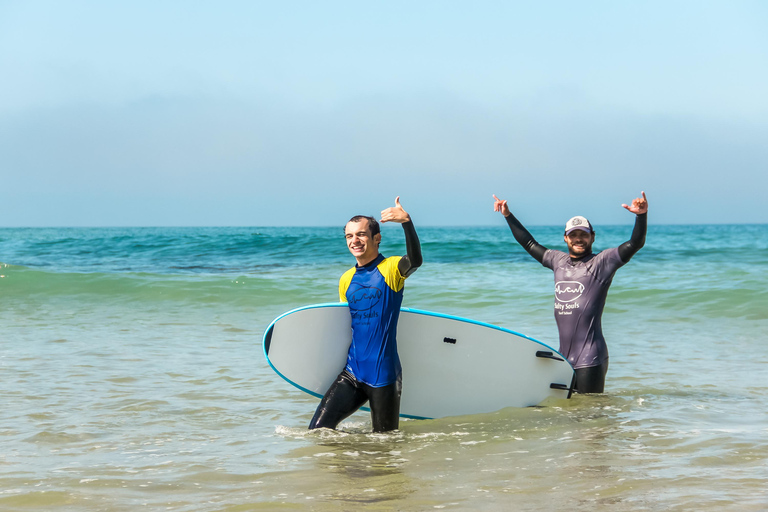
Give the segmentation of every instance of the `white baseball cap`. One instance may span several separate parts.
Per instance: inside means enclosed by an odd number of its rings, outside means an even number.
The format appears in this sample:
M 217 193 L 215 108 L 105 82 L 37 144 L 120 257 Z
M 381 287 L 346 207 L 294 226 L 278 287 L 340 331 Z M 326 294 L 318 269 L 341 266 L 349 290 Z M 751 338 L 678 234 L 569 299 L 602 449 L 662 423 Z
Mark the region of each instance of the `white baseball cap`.
M 566 235 L 575 230 L 581 230 L 585 231 L 589 233 L 594 232 L 590 223 L 585 217 L 581 216 L 575 216 L 568 221 L 565 226 L 565 233 Z

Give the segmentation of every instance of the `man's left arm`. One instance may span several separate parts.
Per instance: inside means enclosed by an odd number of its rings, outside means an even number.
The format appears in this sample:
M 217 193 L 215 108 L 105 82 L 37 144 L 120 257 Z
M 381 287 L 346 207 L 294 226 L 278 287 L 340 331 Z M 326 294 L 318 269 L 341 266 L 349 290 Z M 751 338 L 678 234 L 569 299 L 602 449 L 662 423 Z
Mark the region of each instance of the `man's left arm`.
M 624 243 L 618 247 L 619 255 L 623 263 L 627 263 L 644 245 L 647 231 L 647 220 L 648 202 L 644 191 L 641 198 L 634 199 L 631 205 L 623 204 L 622 206 L 629 211 L 636 214 L 636 220 L 630 240 Z
M 395 206 L 386 209 L 381 212 L 381 222 L 396 222 L 401 224 L 404 230 L 406 242 L 406 255 L 401 258 L 398 264 L 398 269 L 401 275 L 406 278 L 412 274 L 423 262 L 419 239 L 412 221 L 409 215 L 401 206 L 398 195 L 395 201 Z

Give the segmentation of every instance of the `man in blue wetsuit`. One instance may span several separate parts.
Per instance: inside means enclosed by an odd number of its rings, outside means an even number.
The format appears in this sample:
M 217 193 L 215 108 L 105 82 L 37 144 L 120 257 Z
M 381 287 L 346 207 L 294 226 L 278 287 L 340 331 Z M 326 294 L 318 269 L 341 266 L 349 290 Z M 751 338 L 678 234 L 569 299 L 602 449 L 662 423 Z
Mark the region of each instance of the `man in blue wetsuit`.
M 405 234 L 407 255 L 400 257 L 385 257 L 378 252 L 381 236 L 378 222 L 373 217 L 355 216 L 345 225 L 345 236 L 348 248 L 358 264 L 342 275 L 339 285 L 340 301 L 348 303 L 352 322 L 352 339 L 345 368 L 326 392 L 310 423 L 309 428 L 334 428 L 368 401 L 371 412 L 374 433 L 398 429 L 401 389 L 401 366 L 397 350 L 396 339 L 397 326 L 405 281 L 422 263 L 420 244 L 410 216 L 402 207 L 397 196 L 394 206 L 381 211 L 381 222 L 401 223 Z
M 555 285 L 555 317 L 559 333 L 560 351 L 575 369 L 575 391 L 582 393 L 602 393 L 609 361 L 607 346 L 602 332 L 601 319 L 609 286 L 616 271 L 627 262 L 645 243 L 648 203 L 644 191 L 641 198 L 634 199 L 631 205 L 621 205 L 636 215 L 634 228 L 630 240 L 617 247 L 593 254 L 591 249 L 595 239 L 595 232 L 587 219 L 580 216 L 571 218 L 565 225 L 564 240 L 568 248 L 568 253 L 548 249 L 538 243 L 509 210 L 507 201 L 498 199 L 494 194 L 494 210 L 503 214 L 516 240 L 530 255 L 544 266 L 554 271 Z

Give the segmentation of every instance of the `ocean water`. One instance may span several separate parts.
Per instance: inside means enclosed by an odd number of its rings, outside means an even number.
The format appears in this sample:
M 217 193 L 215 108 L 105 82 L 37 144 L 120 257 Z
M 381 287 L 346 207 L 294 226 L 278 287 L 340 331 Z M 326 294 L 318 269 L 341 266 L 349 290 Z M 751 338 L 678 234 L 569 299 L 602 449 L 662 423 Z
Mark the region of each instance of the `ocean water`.
M 341 228 L 208 228 L 0 229 L 0 511 L 72 511 L 427 510 L 768 511 L 768 225 L 650 226 L 646 246 L 614 278 L 603 320 L 611 358 L 605 395 L 582 395 L 532 408 L 508 408 L 489 414 L 431 420 L 404 420 L 396 433 L 371 434 L 368 413 L 356 413 L 335 432 L 305 430 L 318 401 L 291 387 L 268 368 L 260 346 L 264 330 L 277 315 L 301 305 L 337 301 L 337 278 L 354 263 L 344 244 Z M 477 228 L 418 228 L 426 264 L 407 281 L 404 306 L 458 315 L 507 327 L 557 347 L 552 275 L 517 246 L 505 225 Z M 598 230 L 596 249 L 618 245 L 629 237 L 631 226 L 609 226 Z M 382 252 L 391 256 L 405 252 L 399 226 L 384 226 Z M 530 227 L 540 243 L 562 249 L 561 227 Z M 482 374 L 471 385 L 482 389 Z

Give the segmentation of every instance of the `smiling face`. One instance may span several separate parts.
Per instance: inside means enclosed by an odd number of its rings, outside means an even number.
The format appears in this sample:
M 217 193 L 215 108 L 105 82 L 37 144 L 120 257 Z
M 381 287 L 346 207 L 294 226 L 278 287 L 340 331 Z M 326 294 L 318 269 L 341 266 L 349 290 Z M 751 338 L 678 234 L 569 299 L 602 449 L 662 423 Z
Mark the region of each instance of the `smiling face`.
M 345 227 L 345 236 L 347 245 L 351 253 L 356 259 L 358 264 L 362 266 L 374 260 L 378 255 L 381 238 L 381 234 L 372 235 L 368 220 L 363 219 L 358 221 L 350 221 Z
M 572 258 L 579 258 L 587 255 L 591 253 L 592 248 L 595 238 L 595 233 L 586 231 L 581 229 L 575 229 L 563 236 L 568 247 L 569 253 Z

